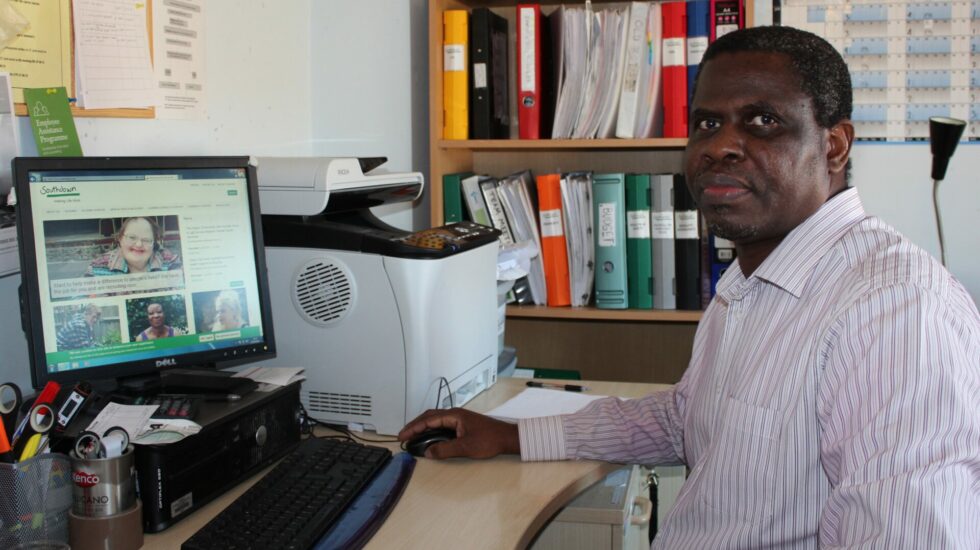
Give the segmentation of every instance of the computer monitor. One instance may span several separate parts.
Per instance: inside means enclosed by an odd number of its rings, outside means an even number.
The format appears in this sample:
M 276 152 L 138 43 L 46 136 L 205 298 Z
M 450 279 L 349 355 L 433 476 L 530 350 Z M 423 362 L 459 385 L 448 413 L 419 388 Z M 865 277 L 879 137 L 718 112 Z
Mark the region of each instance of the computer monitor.
M 62 383 L 136 377 L 175 367 L 227 366 L 274 357 L 275 353 L 255 167 L 247 157 L 105 157 L 101 158 L 18 158 L 13 161 L 22 278 L 21 299 L 24 330 L 27 336 L 33 385 L 38 389 L 50 380 Z

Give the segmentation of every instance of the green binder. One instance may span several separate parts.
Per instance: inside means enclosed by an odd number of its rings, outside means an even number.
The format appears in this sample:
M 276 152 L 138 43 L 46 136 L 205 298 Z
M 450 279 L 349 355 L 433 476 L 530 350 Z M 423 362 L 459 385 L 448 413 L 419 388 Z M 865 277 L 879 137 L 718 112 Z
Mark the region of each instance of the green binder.
M 593 179 L 593 231 L 595 247 L 595 294 L 597 307 L 608 309 L 624 309 L 628 307 L 627 284 L 627 267 L 625 229 L 625 180 L 623 172 L 610 174 L 596 174 Z
M 450 173 L 443 175 L 443 204 L 444 224 L 458 222 L 464 220 L 464 209 L 462 200 L 461 181 L 465 178 L 471 176 L 473 172 Z
M 652 177 L 648 174 L 626 174 L 625 179 L 626 209 L 626 245 L 628 281 L 628 304 L 630 308 L 645 309 L 653 309 L 652 247 L 650 226 L 651 203 L 650 186 Z

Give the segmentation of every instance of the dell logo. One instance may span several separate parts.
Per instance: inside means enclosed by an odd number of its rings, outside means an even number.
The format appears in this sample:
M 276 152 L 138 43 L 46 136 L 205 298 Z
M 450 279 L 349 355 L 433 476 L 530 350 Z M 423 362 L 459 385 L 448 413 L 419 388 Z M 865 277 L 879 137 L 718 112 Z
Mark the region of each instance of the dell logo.
M 177 362 L 174 358 L 167 358 L 165 359 L 157 360 L 154 365 L 159 368 L 160 367 L 176 366 Z

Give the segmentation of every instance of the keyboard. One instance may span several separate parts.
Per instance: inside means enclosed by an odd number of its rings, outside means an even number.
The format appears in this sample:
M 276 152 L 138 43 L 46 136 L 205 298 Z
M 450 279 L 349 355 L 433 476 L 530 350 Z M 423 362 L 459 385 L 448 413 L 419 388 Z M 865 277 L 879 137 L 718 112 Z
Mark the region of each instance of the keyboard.
M 238 498 L 234 502 L 181 545 L 182 550 L 227 549 L 270 549 L 303 550 L 311 548 L 336 522 L 361 490 L 391 458 L 392 454 L 388 449 L 335 439 L 310 438 L 305 440 L 256 484 Z

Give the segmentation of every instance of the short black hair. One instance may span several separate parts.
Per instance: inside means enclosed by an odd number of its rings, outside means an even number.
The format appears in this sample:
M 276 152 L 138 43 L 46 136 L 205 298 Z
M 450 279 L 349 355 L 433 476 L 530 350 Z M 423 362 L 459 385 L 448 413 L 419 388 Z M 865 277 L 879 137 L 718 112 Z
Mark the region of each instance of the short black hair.
M 842 57 L 828 41 L 812 33 L 787 26 L 761 26 L 734 31 L 719 38 L 709 45 L 700 63 L 698 75 L 708 61 L 724 53 L 751 52 L 764 52 L 784 54 L 789 58 L 791 66 L 800 79 L 801 89 L 813 102 L 816 121 L 821 127 L 830 128 L 842 120 L 851 118 L 853 99 L 852 83 L 847 65 Z M 696 78 L 692 95 L 697 87 Z

